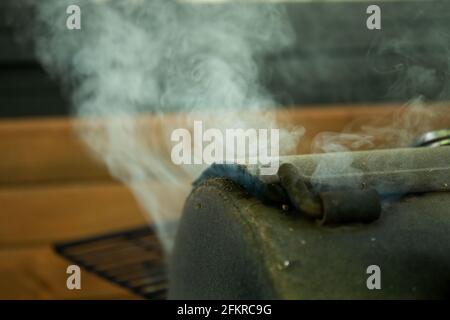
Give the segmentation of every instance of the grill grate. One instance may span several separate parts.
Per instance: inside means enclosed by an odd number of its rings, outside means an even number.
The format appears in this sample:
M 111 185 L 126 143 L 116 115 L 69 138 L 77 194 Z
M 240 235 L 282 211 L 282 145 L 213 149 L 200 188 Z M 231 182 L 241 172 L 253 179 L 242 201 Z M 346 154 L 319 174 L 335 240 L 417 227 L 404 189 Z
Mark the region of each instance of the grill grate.
M 167 278 L 167 266 L 161 245 L 153 228 L 146 226 L 121 232 L 113 233 L 72 242 L 61 243 L 55 245 L 55 251 L 62 256 L 72 261 L 79 266 L 107 280 L 130 290 L 136 294 L 148 299 L 166 299 L 168 283 Z

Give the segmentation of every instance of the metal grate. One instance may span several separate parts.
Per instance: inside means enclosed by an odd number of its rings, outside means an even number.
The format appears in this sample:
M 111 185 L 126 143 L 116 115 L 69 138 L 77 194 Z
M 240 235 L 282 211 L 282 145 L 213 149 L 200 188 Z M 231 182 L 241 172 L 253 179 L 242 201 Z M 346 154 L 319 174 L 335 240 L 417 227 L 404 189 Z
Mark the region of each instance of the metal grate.
M 122 232 L 113 233 L 72 242 L 61 243 L 55 245 L 56 252 L 66 258 L 88 271 L 92 272 L 105 279 L 132 291 L 136 294 L 148 299 L 166 299 L 168 283 L 167 278 L 167 266 L 161 245 L 153 228 L 146 226 Z

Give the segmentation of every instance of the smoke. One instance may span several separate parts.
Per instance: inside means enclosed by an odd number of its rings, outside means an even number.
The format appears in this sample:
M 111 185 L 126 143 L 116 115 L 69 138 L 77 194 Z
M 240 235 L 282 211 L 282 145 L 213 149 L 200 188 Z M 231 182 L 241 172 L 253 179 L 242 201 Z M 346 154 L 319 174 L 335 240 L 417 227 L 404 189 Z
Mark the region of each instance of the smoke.
M 259 83 L 260 69 L 256 57 L 283 49 L 291 45 L 295 36 L 286 21 L 282 7 L 271 4 L 183 4 L 169 0 L 41 0 L 32 4 L 36 11 L 36 19 L 33 23 L 35 45 L 38 58 L 50 73 L 61 79 L 71 94 L 74 114 L 85 120 L 78 130 L 81 136 L 97 157 L 106 163 L 112 174 L 131 188 L 159 230 L 163 245 L 169 252 L 173 241 L 173 222 L 178 219 L 191 182 L 203 168 L 202 166 L 174 166 L 170 160 L 170 134 L 175 128 L 192 126 L 193 119 L 202 119 L 208 128 L 276 128 L 275 117 L 266 111 L 277 104 Z M 66 7 L 75 4 L 82 9 L 82 30 L 70 30 L 66 28 Z M 280 152 L 285 153 L 295 148 L 298 136 L 285 130 L 279 135 L 284 147 Z
M 347 151 L 368 150 L 376 148 L 397 148 L 412 147 L 417 137 L 427 131 L 435 129 L 439 121 L 443 126 L 448 120 L 447 109 L 445 105 L 440 103 L 428 104 L 425 102 L 423 97 L 418 97 L 405 104 L 400 108 L 396 108 L 392 111 L 383 116 L 371 116 L 368 118 L 361 118 L 347 124 L 346 128 L 341 132 L 323 132 L 318 134 L 314 139 L 311 146 L 311 151 L 314 153 Z
M 418 97 L 405 104 L 402 108 L 397 109 L 384 116 L 356 119 L 353 123 L 349 123 L 343 132 L 323 132 L 315 136 L 311 146 L 313 153 L 322 153 L 337 152 L 332 162 L 324 158 L 319 160 L 312 176 L 312 183 L 316 189 L 320 189 L 329 176 L 346 175 L 354 179 L 345 179 L 345 184 L 336 179 L 332 182 L 336 185 L 327 184 L 329 187 L 340 188 L 361 188 L 364 172 L 354 166 L 354 155 L 350 151 L 378 149 L 401 148 L 415 147 L 416 139 L 427 131 L 449 128 L 450 120 L 447 103 L 438 103 L 430 104 L 425 102 L 423 97 Z M 414 158 L 406 159 L 402 165 L 406 169 L 415 167 Z M 364 165 L 370 170 L 378 165 L 369 158 Z M 396 161 L 385 159 L 386 169 L 390 166 L 389 161 Z
M 321 153 L 392 148 L 413 147 L 417 137 L 426 131 L 449 128 L 450 120 L 446 103 L 434 102 L 448 100 L 450 96 L 450 45 L 450 37 L 447 13 L 450 5 L 448 1 L 410 1 L 381 5 L 383 21 L 382 32 L 366 34 L 366 39 L 371 39 L 364 62 L 366 71 L 379 76 L 378 86 L 371 84 L 368 95 L 377 94 L 391 101 L 407 101 L 402 108 L 384 116 L 360 119 L 348 124 L 343 132 L 324 132 L 316 136 L 311 146 L 312 152 Z M 356 178 L 350 185 L 359 186 L 363 172 L 353 167 L 353 153 L 342 153 L 333 158 L 333 163 L 320 160 L 312 177 L 317 188 L 325 177 L 334 174 L 349 174 Z M 386 92 L 379 92 L 380 88 L 386 88 Z M 405 162 L 405 167 L 412 164 Z
M 325 159 L 319 161 L 311 179 L 316 188 L 320 188 L 324 180 L 333 175 L 345 175 L 352 176 L 354 180 L 346 179 L 347 185 L 342 185 L 340 181 L 335 180 L 336 185 L 331 187 L 350 187 L 360 186 L 364 173 L 353 166 L 354 156 L 350 151 L 413 147 L 415 141 L 419 135 L 436 127 L 436 118 L 441 117 L 443 123 L 448 122 L 448 116 L 444 116 L 447 108 L 441 105 L 428 105 L 424 102 L 422 97 L 418 97 L 398 109 L 383 117 L 371 117 L 367 119 L 358 119 L 348 124 L 346 129 L 342 132 L 323 132 L 316 135 L 310 148 L 313 153 L 324 153 L 337 152 L 332 162 Z M 404 163 L 406 169 L 411 163 Z M 370 160 L 366 165 L 370 168 Z
M 165 248 L 170 251 L 173 239 L 173 227 L 168 221 L 177 221 L 192 181 L 203 170 L 203 166 L 175 166 L 170 159 L 170 133 L 177 128 L 190 128 L 195 120 L 203 120 L 204 127 L 224 130 L 228 128 L 276 128 L 277 124 L 270 110 L 278 104 L 260 83 L 266 71 L 262 56 L 275 56 L 280 53 L 291 52 L 292 45 L 300 45 L 289 23 L 284 6 L 266 3 L 183 3 L 172 0 L 41 0 L 28 2 L 37 14 L 32 28 L 37 56 L 49 72 L 60 79 L 71 94 L 74 114 L 85 120 L 78 130 L 82 138 L 97 157 L 107 165 L 112 174 L 131 188 L 157 227 Z M 448 42 L 437 40 L 443 35 L 432 33 L 434 29 L 427 28 L 422 36 L 442 45 L 414 55 L 415 32 L 403 33 L 398 30 L 391 31 L 383 24 L 388 36 L 370 48 L 366 62 L 393 81 L 387 96 L 408 96 L 412 102 L 403 110 L 385 119 L 376 119 L 351 125 L 342 133 L 325 132 L 317 136 L 312 145 L 312 152 L 338 152 L 372 148 L 409 146 L 418 133 L 433 127 L 433 121 L 439 114 L 424 106 L 426 98 L 448 98 Z M 346 7 L 326 15 L 319 11 L 316 17 L 302 7 L 296 9 L 301 15 L 295 22 L 310 21 L 306 26 L 312 30 L 313 46 L 305 49 L 315 58 L 304 62 L 299 54 L 293 64 L 283 60 L 281 71 L 301 94 L 334 89 L 325 80 L 345 82 L 356 69 L 324 57 L 322 41 L 344 42 L 348 34 L 334 35 L 335 25 L 320 19 L 344 15 Z M 331 174 L 356 174 L 351 153 L 342 154 L 332 163 L 319 164 L 312 180 L 317 181 Z M 82 8 L 82 30 L 66 29 L 66 7 L 74 4 Z M 280 133 L 281 155 L 294 151 L 302 129 L 295 132 L 285 129 Z M 314 29 L 323 22 L 326 27 Z

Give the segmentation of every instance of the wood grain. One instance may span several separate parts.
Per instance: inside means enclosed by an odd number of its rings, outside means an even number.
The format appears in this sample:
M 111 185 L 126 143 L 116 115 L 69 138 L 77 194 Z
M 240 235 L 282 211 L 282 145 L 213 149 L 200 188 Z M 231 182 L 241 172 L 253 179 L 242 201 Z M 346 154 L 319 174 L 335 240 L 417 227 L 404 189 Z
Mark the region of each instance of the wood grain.
M 147 223 L 143 213 L 129 190 L 119 183 L 98 184 L 77 185 L 75 184 L 20 188 L 0 189 L 0 247 L 32 245 L 39 244 L 49 244 L 60 241 L 64 241 L 133 227 Z
M 40 119 L 26 120 L 4 120 L 0 122 L 0 148 L 1 152 L 0 169 L 0 184 L 46 183 L 50 182 L 106 180 L 111 180 L 107 171 L 102 165 L 95 161 L 73 130 L 72 121 L 66 118 L 56 118 Z
M 18 249 L 0 249 L 0 299 L 138 299 L 139 297 L 84 270 L 82 270 L 81 277 L 81 290 L 68 290 L 66 286 L 66 281 L 67 277 L 66 270 L 71 263 L 56 255 L 49 246 L 38 246 Z
M 80 123 L 66 118 L 52 118 L 40 119 L 0 121 L 0 149 L 2 153 L 0 161 L 0 186 L 5 185 L 31 183 L 41 183 L 95 181 L 112 181 L 107 169 L 93 157 L 74 131 L 74 127 Z M 316 133 L 323 131 L 340 131 L 348 124 L 362 117 L 368 117 L 385 116 L 393 112 L 399 106 L 393 105 L 383 105 L 379 106 L 365 106 L 322 108 L 316 108 L 308 107 L 277 110 L 277 117 L 284 123 L 305 126 L 306 133 L 299 146 L 299 152 L 304 153 L 310 152 L 309 146 Z M 140 122 L 148 126 L 148 136 L 158 138 L 161 134 L 161 123 L 147 115 L 149 121 L 144 120 Z

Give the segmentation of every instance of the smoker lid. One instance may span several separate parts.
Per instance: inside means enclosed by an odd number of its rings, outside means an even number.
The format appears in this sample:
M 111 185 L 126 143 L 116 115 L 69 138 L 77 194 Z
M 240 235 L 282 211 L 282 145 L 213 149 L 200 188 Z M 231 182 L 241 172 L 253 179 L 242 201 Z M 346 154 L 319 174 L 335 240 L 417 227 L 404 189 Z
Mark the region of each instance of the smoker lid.
M 302 217 L 298 217 L 273 206 L 266 205 L 251 196 L 241 187 L 227 179 L 213 178 L 202 182 L 195 187 L 185 204 L 169 266 L 169 298 L 184 299 L 265 299 L 393 299 L 448 298 L 450 286 L 450 257 L 448 253 L 450 242 L 450 217 L 448 213 L 450 195 L 446 192 L 433 192 L 418 196 L 410 195 L 384 203 L 381 218 L 373 223 L 338 226 L 320 226 Z M 382 271 L 382 290 L 368 290 L 366 283 L 368 276 L 365 269 L 371 265 L 378 265 Z

